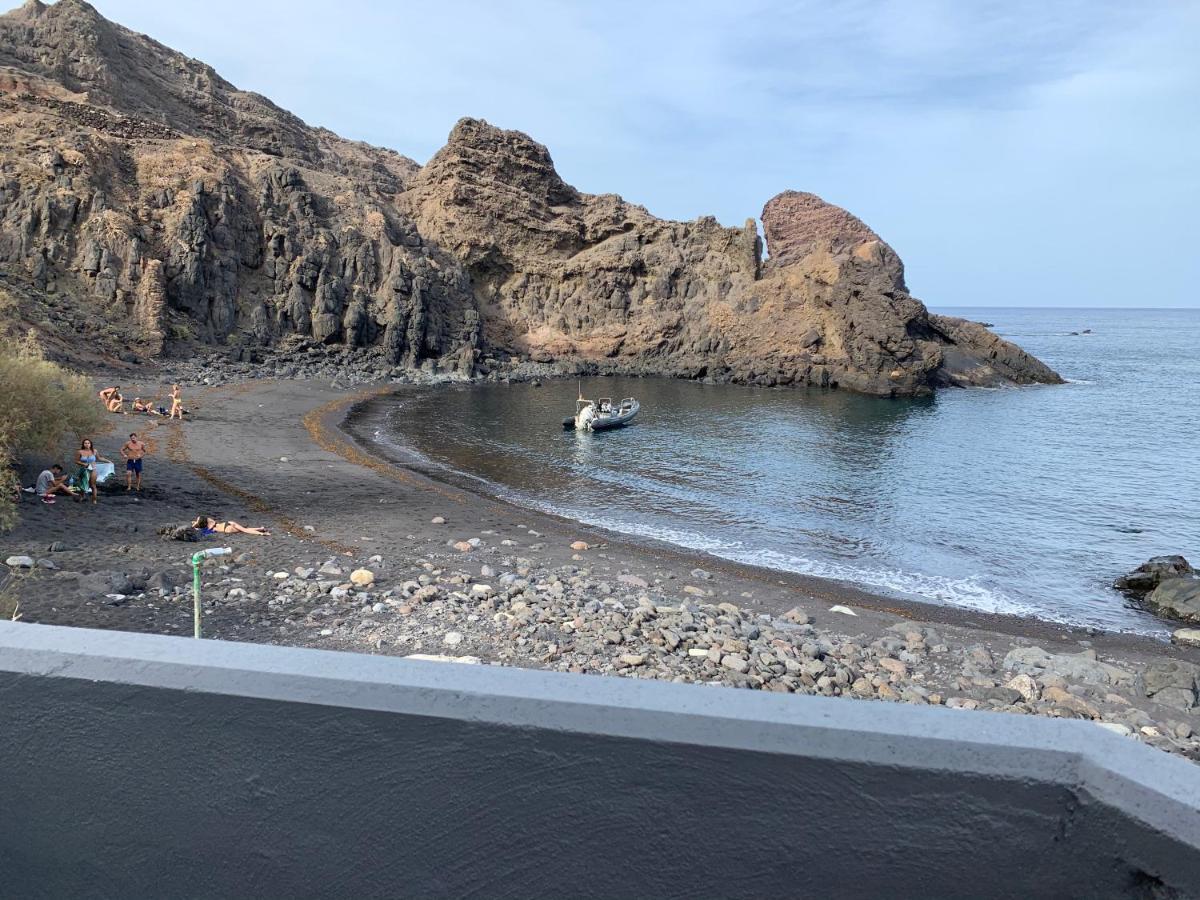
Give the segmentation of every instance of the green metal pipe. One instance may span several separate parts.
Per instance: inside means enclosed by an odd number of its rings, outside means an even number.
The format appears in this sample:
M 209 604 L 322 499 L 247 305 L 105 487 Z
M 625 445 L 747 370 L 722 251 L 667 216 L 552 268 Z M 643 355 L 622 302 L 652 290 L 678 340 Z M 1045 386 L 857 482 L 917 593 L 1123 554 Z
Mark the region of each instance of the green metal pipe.
M 194 637 L 198 639 L 202 638 L 202 614 L 200 565 L 206 559 L 231 554 L 233 548 L 226 547 L 224 548 L 210 548 L 196 552 L 192 555 L 191 560 L 193 571 L 194 627 Z

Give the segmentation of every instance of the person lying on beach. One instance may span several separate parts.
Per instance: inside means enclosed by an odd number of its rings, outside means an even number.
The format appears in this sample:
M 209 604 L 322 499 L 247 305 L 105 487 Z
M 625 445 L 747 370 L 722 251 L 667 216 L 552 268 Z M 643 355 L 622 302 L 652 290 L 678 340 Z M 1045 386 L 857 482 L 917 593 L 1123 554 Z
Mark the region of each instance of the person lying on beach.
M 200 516 L 192 523 L 192 527 L 200 531 L 203 536 L 214 534 L 244 534 L 262 536 L 270 536 L 271 532 L 266 527 L 248 527 L 234 521 L 219 522 L 208 516 Z
M 49 505 L 55 503 L 54 494 L 73 495 L 75 490 L 68 486 L 67 479 L 64 475 L 63 467 L 59 464 L 55 463 L 48 469 L 43 470 L 39 475 L 36 482 L 35 491 L 42 502 Z
M 142 413 L 150 415 L 162 415 L 165 411 L 160 407 L 156 409 L 154 405 L 155 400 L 142 401 L 140 397 L 135 397 L 132 406 L 135 413 Z

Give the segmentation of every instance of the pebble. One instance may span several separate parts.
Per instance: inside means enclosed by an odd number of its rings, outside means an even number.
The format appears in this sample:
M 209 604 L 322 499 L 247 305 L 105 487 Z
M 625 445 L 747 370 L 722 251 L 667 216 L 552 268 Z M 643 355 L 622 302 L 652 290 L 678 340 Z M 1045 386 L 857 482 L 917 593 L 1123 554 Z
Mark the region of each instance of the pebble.
M 1017 691 L 1026 702 L 1033 702 L 1039 699 L 1040 691 L 1036 681 L 1030 676 L 1026 674 L 1019 674 L 1013 678 L 1004 686 Z
M 1133 734 L 1132 728 L 1119 723 L 1105 722 L 1096 722 L 1095 724 L 1102 728 L 1123 736 L 1129 736 Z
M 577 551 L 585 551 L 590 549 L 590 545 L 588 543 L 581 540 L 577 540 L 570 545 L 570 549 Z
M 431 520 L 431 524 L 438 525 L 442 525 L 446 524 L 446 520 L 444 517 L 439 515 L 432 518 Z
M 811 617 L 804 612 L 801 608 L 797 606 L 784 613 L 781 618 L 785 621 L 795 624 L 803 625 L 811 623 Z
M 5 564 L 11 568 L 32 568 L 36 565 L 33 557 L 22 555 L 14 555 L 6 558 Z
M 851 616 L 858 616 L 852 609 L 843 605 L 835 605 L 830 607 L 829 611 L 843 614 Z
M 448 631 L 443 638 L 443 643 L 447 646 L 456 646 L 462 643 L 464 639 L 464 635 L 460 632 L 456 631 Z
M 473 545 L 466 541 L 456 541 L 452 546 L 457 550 L 461 552 L 468 552 L 473 549 Z
M 359 587 L 370 587 L 375 583 L 376 577 L 374 573 L 369 569 L 361 568 L 353 571 L 350 575 L 350 579 L 353 584 Z

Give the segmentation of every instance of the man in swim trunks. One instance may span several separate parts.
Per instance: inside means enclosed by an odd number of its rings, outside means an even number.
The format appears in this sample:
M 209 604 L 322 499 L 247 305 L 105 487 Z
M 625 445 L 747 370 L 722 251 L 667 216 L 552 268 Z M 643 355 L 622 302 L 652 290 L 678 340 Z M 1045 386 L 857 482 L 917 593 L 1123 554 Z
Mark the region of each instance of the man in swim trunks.
M 143 458 L 146 452 L 146 446 L 138 437 L 137 433 L 131 433 L 128 440 L 122 447 L 120 452 L 126 461 L 127 483 L 127 492 L 134 488 L 134 479 L 136 474 L 136 491 L 141 492 L 142 478 Z

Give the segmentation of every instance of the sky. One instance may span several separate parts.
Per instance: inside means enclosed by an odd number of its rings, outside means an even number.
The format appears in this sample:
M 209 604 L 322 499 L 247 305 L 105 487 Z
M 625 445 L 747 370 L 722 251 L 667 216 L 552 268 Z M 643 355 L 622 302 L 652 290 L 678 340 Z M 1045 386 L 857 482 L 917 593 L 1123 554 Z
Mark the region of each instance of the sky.
M 688 220 L 706 214 L 738 227 L 782 189 L 808 190 L 858 215 L 900 253 L 911 291 L 932 307 L 999 306 L 1200 307 L 1200 0 L 1156 0 L 1152 2 L 985 0 L 799 0 L 795 2 L 656 0 L 441 0 L 430 2 L 263 0 L 92 0 L 105 16 L 208 63 L 238 87 L 262 93 L 313 125 L 391 148 L 424 162 L 440 147 L 457 118 L 471 116 L 528 133 L 549 148 L 561 175 L 584 192 L 615 192 L 665 218 Z

